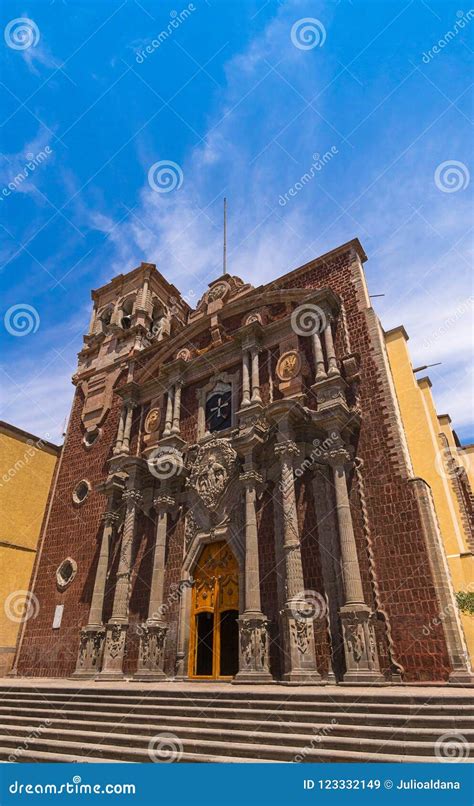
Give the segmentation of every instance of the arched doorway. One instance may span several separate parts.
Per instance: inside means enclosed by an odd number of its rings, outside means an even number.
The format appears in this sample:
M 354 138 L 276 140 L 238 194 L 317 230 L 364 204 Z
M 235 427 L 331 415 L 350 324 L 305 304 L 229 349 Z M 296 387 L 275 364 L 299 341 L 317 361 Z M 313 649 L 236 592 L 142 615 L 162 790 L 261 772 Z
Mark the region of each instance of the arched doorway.
M 194 583 L 192 595 L 189 660 L 189 677 L 197 679 L 230 679 L 238 672 L 238 654 L 239 578 L 239 566 L 231 550 L 225 541 L 219 541 L 203 547 L 193 573 Z

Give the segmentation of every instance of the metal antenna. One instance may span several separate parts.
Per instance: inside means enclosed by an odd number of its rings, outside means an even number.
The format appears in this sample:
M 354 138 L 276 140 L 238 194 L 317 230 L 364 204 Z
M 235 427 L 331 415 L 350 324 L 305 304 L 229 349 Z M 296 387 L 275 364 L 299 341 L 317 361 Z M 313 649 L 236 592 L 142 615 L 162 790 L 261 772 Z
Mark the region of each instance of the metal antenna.
M 227 202 L 226 197 L 224 197 L 223 214 L 223 275 L 227 274 Z

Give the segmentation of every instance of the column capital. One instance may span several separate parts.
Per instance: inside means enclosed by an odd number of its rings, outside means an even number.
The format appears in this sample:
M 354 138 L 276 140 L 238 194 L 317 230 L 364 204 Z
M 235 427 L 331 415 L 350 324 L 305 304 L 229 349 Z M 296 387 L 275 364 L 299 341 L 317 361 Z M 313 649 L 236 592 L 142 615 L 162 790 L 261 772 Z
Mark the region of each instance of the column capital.
M 118 522 L 120 518 L 119 514 L 114 511 L 107 511 L 102 514 L 101 519 L 104 524 L 108 526 L 112 526 Z
M 335 469 L 339 467 L 343 467 L 348 464 L 351 464 L 353 460 L 353 452 L 345 447 L 342 446 L 327 450 L 322 451 L 320 455 L 321 460 Z
M 135 489 L 131 489 L 129 490 L 125 490 L 122 494 L 122 498 L 127 505 L 139 506 L 143 502 L 143 497 L 140 491 Z
M 274 449 L 275 454 L 281 459 L 290 458 L 299 455 L 300 451 L 295 442 L 291 440 L 287 440 L 275 444 Z
M 162 494 L 153 499 L 153 505 L 155 510 L 165 512 L 171 509 L 175 506 L 175 499 L 171 496 L 164 494 Z
M 259 473 L 254 470 L 248 470 L 240 474 L 239 479 L 245 487 L 250 487 L 259 485 L 263 483 L 263 478 Z

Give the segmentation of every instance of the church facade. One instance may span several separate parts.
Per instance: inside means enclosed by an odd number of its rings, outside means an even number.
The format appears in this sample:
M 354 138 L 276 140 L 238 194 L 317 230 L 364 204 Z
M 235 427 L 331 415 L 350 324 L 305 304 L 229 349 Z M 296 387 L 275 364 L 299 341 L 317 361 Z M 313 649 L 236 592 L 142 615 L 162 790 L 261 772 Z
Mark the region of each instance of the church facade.
M 258 684 L 276 681 L 289 685 L 396 683 L 414 681 L 470 682 L 470 667 L 429 485 L 414 475 L 400 417 L 382 331 L 370 303 L 362 265 L 367 257 L 356 239 L 257 289 L 228 273 L 214 280 L 194 310 L 152 264 L 145 264 L 92 292 L 93 314 L 74 379 L 76 390 L 63 451 L 52 489 L 30 590 L 38 603 L 34 618 L 25 620 L 15 662 L 14 674 L 117 680 L 220 680 Z

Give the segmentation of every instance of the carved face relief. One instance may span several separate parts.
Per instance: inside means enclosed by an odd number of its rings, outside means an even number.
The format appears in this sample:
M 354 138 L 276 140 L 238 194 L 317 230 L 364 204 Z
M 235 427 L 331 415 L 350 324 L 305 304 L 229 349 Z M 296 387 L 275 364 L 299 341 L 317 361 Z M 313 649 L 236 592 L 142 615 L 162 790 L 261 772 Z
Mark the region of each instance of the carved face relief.
M 149 412 L 146 418 L 145 423 L 145 432 L 148 434 L 154 432 L 159 429 L 160 417 L 160 410 L 157 408 L 152 408 Z
M 188 486 L 195 490 L 203 502 L 205 506 L 214 511 L 231 478 L 236 471 L 237 455 L 227 440 L 215 438 L 199 448 L 188 482 Z
M 285 353 L 279 358 L 276 369 L 276 374 L 281 381 L 286 381 L 294 378 L 301 372 L 301 358 L 299 354 L 296 350 L 292 350 Z

